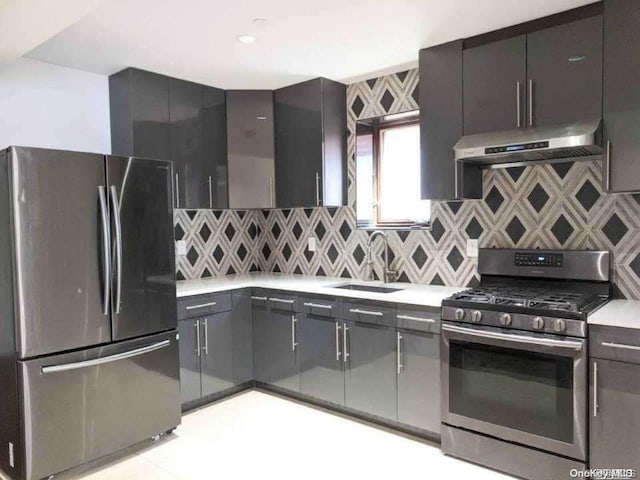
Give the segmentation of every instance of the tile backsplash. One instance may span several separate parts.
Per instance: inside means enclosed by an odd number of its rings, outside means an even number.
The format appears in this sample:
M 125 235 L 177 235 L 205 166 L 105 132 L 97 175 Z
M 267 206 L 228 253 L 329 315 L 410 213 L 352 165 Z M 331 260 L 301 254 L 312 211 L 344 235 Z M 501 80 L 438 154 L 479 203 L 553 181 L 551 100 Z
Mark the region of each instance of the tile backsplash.
M 464 202 L 432 202 L 432 231 L 389 231 L 390 257 L 402 281 L 456 286 L 469 284 L 477 278 L 476 259 L 465 256 L 467 239 L 478 239 L 480 247 L 591 249 L 604 249 L 613 251 L 614 269 L 613 274 L 618 293 L 628 298 L 640 299 L 640 195 L 604 195 L 601 190 L 601 161 L 593 160 L 584 162 L 491 170 L 485 170 L 483 177 L 484 199 Z M 349 206 L 334 208 L 288 209 L 242 211 L 178 210 L 174 213 L 176 237 L 187 241 L 187 255 L 177 257 L 177 278 L 196 278 L 255 270 L 364 278 L 367 232 L 355 229 L 355 120 L 416 109 L 418 73 L 415 69 L 349 85 L 347 89 Z M 381 245 L 374 249 L 374 271 L 381 273 Z M 317 252 L 310 252 L 306 249 L 309 236 L 317 239 Z

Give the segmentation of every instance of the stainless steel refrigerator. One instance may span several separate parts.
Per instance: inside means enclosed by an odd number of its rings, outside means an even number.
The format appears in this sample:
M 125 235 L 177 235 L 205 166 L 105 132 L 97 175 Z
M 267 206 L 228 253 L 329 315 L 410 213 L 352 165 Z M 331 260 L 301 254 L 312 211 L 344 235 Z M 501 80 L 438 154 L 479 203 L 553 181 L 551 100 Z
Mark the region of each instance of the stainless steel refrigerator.
M 111 453 L 176 427 L 180 422 L 179 373 L 171 185 L 172 167 L 170 162 L 96 154 L 13 147 L 0 152 L 0 468 L 13 479 L 38 480 Z

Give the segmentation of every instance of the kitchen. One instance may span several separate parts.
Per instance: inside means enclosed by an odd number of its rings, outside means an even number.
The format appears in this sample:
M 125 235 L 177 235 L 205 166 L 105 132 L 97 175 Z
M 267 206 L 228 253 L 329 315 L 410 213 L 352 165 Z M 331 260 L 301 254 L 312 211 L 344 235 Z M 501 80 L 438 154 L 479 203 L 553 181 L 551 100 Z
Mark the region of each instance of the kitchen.
M 247 478 L 258 473 L 282 477 L 425 475 L 440 478 L 635 478 L 640 465 L 640 332 L 635 315 L 640 306 L 640 178 L 636 157 L 639 145 L 640 3 L 634 0 L 514 2 L 491 0 L 481 6 L 470 2 L 330 2 L 313 12 L 290 1 L 251 2 L 219 12 L 205 1 L 76 2 L 27 8 L 21 0 L 0 1 L 0 94 L 4 107 L 0 123 L 0 258 L 1 386 L 5 393 L 0 414 L 0 474 L 9 479 L 78 478 Z

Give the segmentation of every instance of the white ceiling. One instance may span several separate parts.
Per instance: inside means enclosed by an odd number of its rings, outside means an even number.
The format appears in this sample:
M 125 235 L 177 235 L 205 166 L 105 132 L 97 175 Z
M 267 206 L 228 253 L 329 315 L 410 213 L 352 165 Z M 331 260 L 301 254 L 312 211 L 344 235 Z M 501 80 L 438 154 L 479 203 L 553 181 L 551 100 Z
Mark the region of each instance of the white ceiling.
M 318 76 L 349 81 L 371 77 L 375 73 L 415 66 L 420 48 L 482 33 L 590 3 L 591 0 L 239 0 L 108 0 L 79 21 L 30 52 L 27 56 L 34 59 L 106 75 L 132 66 L 223 88 L 275 88 Z M 238 43 L 236 35 L 250 32 L 258 37 L 257 43 L 248 45 Z M 251 21 L 256 18 L 267 18 L 266 26 L 256 26 Z

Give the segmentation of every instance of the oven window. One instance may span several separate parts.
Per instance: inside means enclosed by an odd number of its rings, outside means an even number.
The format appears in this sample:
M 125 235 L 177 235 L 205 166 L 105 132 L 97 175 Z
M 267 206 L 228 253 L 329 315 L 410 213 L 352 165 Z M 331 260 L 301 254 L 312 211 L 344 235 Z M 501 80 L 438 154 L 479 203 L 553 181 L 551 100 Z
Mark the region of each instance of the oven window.
M 573 360 L 570 358 L 470 343 L 451 341 L 450 346 L 449 387 L 449 400 L 451 413 L 568 443 L 573 443 Z

